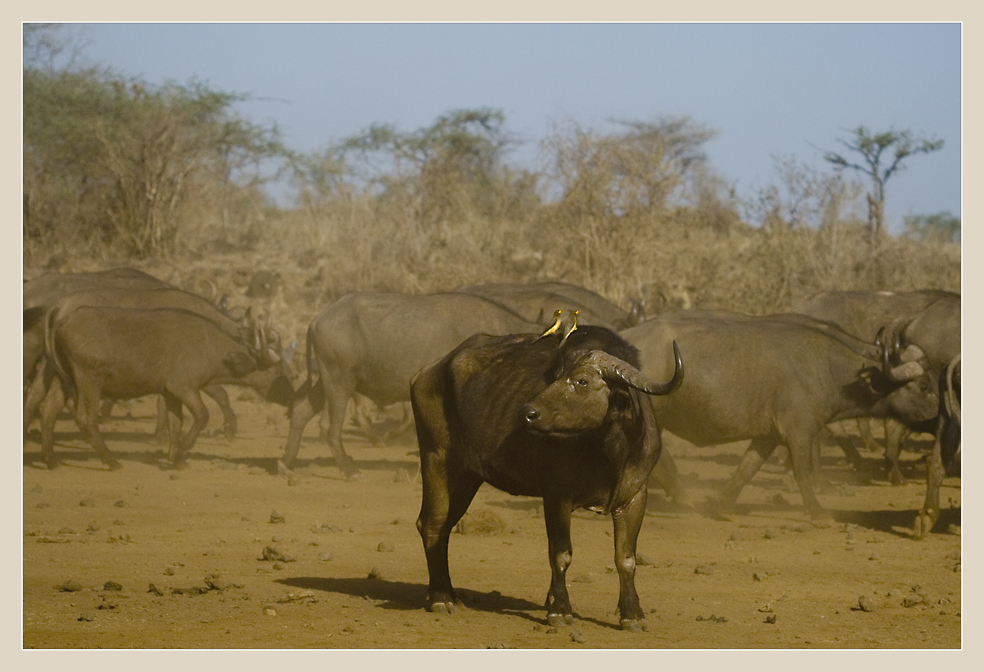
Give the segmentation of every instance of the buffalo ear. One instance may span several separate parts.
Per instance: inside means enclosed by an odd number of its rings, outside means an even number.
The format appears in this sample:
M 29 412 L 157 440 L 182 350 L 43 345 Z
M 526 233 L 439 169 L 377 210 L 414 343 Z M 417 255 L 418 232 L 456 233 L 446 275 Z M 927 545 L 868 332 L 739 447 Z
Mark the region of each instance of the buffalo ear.
M 611 388 L 609 399 L 609 406 L 612 413 L 618 417 L 622 418 L 629 417 L 633 413 L 634 407 L 632 396 L 629 390 L 621 385 Z
M 250 356 L 243 352 L 238 351 L 230 354 L 224 361 L 232 373 L 235 378 L 240 378 L 258 369 L 256 362 Z

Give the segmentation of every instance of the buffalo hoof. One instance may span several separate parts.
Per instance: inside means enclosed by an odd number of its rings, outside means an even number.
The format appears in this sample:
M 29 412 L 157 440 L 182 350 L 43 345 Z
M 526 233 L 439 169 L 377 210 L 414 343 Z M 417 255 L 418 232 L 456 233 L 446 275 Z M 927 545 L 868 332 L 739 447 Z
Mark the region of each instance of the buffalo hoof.
M 110 471 L 117 471 L 122 469 L 124 466 L 114 459 L 109 459 L 106 463 Z
M 649 626 L 645 618 L 641 619 L 620 619 L 620 625 L 622 630 L 630 632 L 649 632 Z
M 904 485 L 906 481 L 901 472 L 896 466 L 895 468 L 891 469 L 888 475 L 888 479 L 893 486 L 897 486 Z
M 820 529 L 826 529 L 832 527 L 836 523 L 828 511 L 818 511 L 811 514 L 811 523 L 816 527 Z
M 914 523 L 914 537 L 917 539 L 923 539 L 928 535 L 934 526 L 939 516 L 939 511 L 923 510 L 918 513 Z
M 443 601 L 437 601 L 427 606 L 427 610 L 432 613 L 436 613 L 448 615 L 453 615 L 459 608 L 463 608 L 463 604 L 458 600 L 447 600 Z
M 718 520 L 729 522 L 733 522 L 736 517 L 736 513 L 731 507 L 727 506 L 718 500 L 712 499 L 709 502 L 709 506 L 708 513 L 711 518 Z
M 361 471 L 357 469 L 354 469 L 350 471 L 343 472 L 345 479 L 349 481 L 357 481 L 361 479 L 363 475 Z
M 293 476 L 294 472 L 281 460 L 277 460 L 277 465 L 276 463 L 277 470 L 277 474 L 280 475 Z
M 574 619 L 572 614 L 566 614 L 552 613 L 547 616 L 548 624 L 553 627 L 566 627 L 574 625 Z
M 233 425 L 225 425 L 223 429 L 223 434 L 227 440 L 233 440 L 237 433 L 237 427 L 234 423 Z
M 53 470 L 58 469 L 61 465 L 60 461 L 56 459 L 52 459 L 48 460 L 44 460 L 48 470 Z

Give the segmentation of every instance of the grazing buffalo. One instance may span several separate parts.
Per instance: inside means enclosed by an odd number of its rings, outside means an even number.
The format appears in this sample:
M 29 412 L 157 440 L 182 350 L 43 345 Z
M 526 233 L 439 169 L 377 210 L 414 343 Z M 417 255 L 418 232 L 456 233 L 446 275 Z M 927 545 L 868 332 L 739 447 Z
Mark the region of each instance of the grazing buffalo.
M 88 276 L 101 274 L 80 274 L 88 279 L 80 283 L 94 288 L 69 293 L 51 303 L 46 312 L 53 312 L 49 319 L 56 322 L 63 316 L 82 306 L 100 306 L 126 308 L 172 308 L 188 310 L 212 321 L 230 337 L 239 338 L 240 330 L 248 323 L 234 321 L 208 300 L 198 295 L 165 284 L 155 285 L 148 283 L 135 286 L 120 286 L 113 282 L 113 278 L 100 277 L 97 281 Z M 229 438 L 234 438 L 237 428 L 237 421 L 227 394 L 220 385 L 211 385 L 202 391 L 215 400 L 223 414 L 225 435 Z M 44 391 L 43 374 L 34 375 L 25 397 L 24 416 L 25 427 L 33 417 Z M 158 424 L 155 434 L 161 439 L 166 435 L 166 413 L 162 400 L 159 405 Z M 36 354 L 39 361 L 44 352 L 44 328 L 47 320 L 41 320 L 30 329 L 30 333 L 40 332 L 41 350 Z M 28 351 L 26 346 L 28 330 L 25 328 L 25 372 L 27 368 Z M 279 350 L 280 346 L 277 342 L 271 345 Z
M 152 394 L 163 395 L 167 409 L 172 463 L 179 466 L 207 422 L 208 412 L 198 392 L 209 385 L 232 384 L 251 386 L 268 400 L 288 406 L 294 395 L 279 352 L 269 345 L 276 340 L 265 325 L 255 321 L 242 340 L 231 336 L 213 322 L 189 311 L 178 309 L 143 309 L 81 306 L 63 316 L 49 310 L 45 341 L 47 391 L 41 406 L 42 457 L 49 467 L 57 466 L 53 452 L 53 426 L 67 396 L 75 399 L 75 420 L 104 463 L 114 470 L 122 466 L 112 457 L 98 430 L 98 408 L 101 395 L 111 399 L 127 399 Z M 194 420 L 187 433 L 181 436 L 182 403 L 189 408 Z
M 670 311 L 620 333 L 640 351 L 644 374 L 658 378 L 668 373 L 661 354 L 676 340 L 688 358 L 688 377 L 677 394 L 652 399 L 661 427 L 698 446 L 715 445 L 751 438 L 751 445 L 719 498 L 720 513 L 726 516 L 743 488 L 778 445 L 786 445 L 804 503 L 816 520 L 828 519 L 815 496 L 812 482 L 813 444 L 818 432 L 831 421 L 862 416 L 892 416 L 912 423 L 935 417 L 938 403 L 935 387 L 914 349 L 909 351 L 904 364 L 899 356 L 888 362 L 886 347 L 860 342 L 830 325 L 812 325 L 808 318 L 728 317 L 723 313 L 702 316 L 684 311 Z
M 912 318 L 931 304 L 941 302 L 941 306 L 959 305 L 959 294 L 938 290 L 924 290 L 900 292 L 858 290 L 854 291 L 825 291 L 794 307 L 793 311 L 835 323 L 847 332 L 863 339 L 871 339 L 883 327 L 891 327 Z M 885 458 L 890 482 L 895 486 L 905 482 L 899 466 L 899 456 L 901 445 L 909 431 L 905 426 L 887 417 L 884 421 L 885 445 Z M 872 451 L 875 446 L 871 432 L 869 419 L 861 418 L 857 422 L 865 448 Z M 860 457 L 852 444 L 839 442 L 851 461 L 856 464 L 860 464 Z M 921 346 L 928 356 L 929 351 Z
M 96 272 L 63 274 L 59 273 L 46 273 L 23 284 L 24 335 L 24 387 L 28 385 L 43 353 L 44 315 L 57 301 L 75 292 L 99 290 L 137 290 L 173 287 L 167 283 L 136 269 L 125 267 Z
M 354 292 L 342 297 L 313 319 L 308 329 L 306 348 L 309 378 L 301 387 L 290 410 L 290 428 L 281 468 L 290 468 L 297 455 L 305 426 L 316 413 L 321 412 L 321 431 L 343 475 L 350 479 L 361 473 L 345 452 L 341 441 L 342 427 L 348 402 L 356 391 L 381 406 L 409 400 L 409 382 L 414 373 L 447 353 L 471 335 L 481 333 L 497 335 L 538 331 L 543 328 L 488 299 L 464 293 L 413 295 L 390 293 Z
M 615 562 L 620 584 L 619 608 L 622 628 L 629 630 L 649 629 L 634 584 L 636 545 L 646 506 L 646 482 L 661 452 L 660 429 L 644 395 L 667 395 L 678 387 L 684 375 L 679 349 L 669 346 L 660 354 L 675 365 L 670 382 L 660 383 L 639 372 L 637 351 L 611 330 L 587 325 L 562 338 L 530 335 L 474 336 L 415 376 L 411 384 L 411 397 L 420 449 L 423 484 L 422 504 L 417 524 L 422 539 L 429 572 L 427 610 L 451 614 L 461 603 L 450 581 L 448 559 L 449 535 L 484 481 L 513 495 L 542 496 L 552 577 L 546 601 L 548 623 L 555 626 L 574 624 L 565 578 L 572 556 L 570 529 L 572 511 L 579 508 L 610 514 L 614 524 Z

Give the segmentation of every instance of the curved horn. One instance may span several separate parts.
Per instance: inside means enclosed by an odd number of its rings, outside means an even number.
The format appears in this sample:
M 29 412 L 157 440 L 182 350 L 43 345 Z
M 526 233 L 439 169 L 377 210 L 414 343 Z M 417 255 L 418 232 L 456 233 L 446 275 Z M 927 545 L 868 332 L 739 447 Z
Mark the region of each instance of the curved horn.
M 594 351 L 588 356 L 592 361 L 601 370 L 603 377 L 618 378 L 625 382 L 629 386 L 651 395 L 666 395 L 676 390 L 683 381 L 684 369 L 680 352 L 677 344 L 674 339 L 673 344 L 675 367 L 674 374 L 670 381 L 662 382 L 651 380 L 647 376 L 627 362 L 603 351 Z

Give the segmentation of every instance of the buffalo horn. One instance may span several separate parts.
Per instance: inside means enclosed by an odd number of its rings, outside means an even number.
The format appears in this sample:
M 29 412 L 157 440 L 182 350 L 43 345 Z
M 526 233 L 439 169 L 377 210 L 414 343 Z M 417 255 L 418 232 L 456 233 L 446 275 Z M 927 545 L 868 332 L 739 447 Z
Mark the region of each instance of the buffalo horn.
M 674 375 L 670 381 L 664 383 L 652 380 L 629 363 L 603 351 L 594 351 L 588 357 L 592 363 L 598 366 L 604 378 L 619 378 L 629 386 L 651 395 L 666 395 L 677 389 L 683 381 L 684 369 L 680 352 L 675 339 L 673 345 L 675 365 Z

